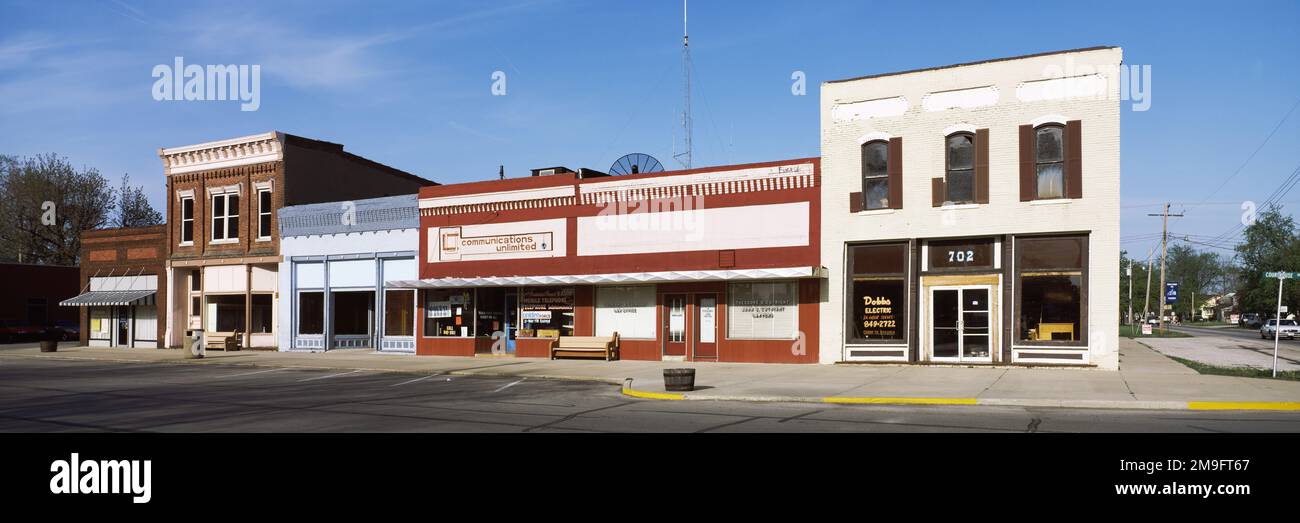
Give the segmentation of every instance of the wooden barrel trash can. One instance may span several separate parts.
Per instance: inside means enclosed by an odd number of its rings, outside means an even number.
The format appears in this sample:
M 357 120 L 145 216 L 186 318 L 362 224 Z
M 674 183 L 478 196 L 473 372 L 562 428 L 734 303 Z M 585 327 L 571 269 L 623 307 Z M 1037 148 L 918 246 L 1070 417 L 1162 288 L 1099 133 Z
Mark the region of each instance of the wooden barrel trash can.
M 691 368 L 680 368 L 676 369 L 664 369 L 663 373 L 664 375 L 665 390 L 670 391 L 693 391 L 695 380 L 695 369 Z

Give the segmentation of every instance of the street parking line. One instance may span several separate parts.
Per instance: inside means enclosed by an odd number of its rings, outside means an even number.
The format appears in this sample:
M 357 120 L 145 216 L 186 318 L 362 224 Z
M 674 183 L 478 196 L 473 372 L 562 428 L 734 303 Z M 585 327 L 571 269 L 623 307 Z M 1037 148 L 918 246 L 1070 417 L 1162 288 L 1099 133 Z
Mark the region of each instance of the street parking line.
M 229 375 L 218 376 L 217 378 L 239 377 L 244 376 L 254 375 L 280 371 L 287 369 L 285 368 L 275 368 L 271 369 L 250 372 L 237 374 Z
M 523 378 L 516 381 L 502 386 L 494 390 L 493 392 L 499 392 L 517 384 L 527 379 Z
M 431 375 L 425 376 L 417 378 L 404 381 L 396 384 L 390 385 L 390 387 L 396 386 L 400 386 L 421 381 L 441 375 L 439 374 L 433 374 Z
M 317 380 L 353 374 L 361 372 L 362 371 L 358 369 L 347 372 L 340 373 L 322 376 L 307 378 L 296 380 L 301 382 Z

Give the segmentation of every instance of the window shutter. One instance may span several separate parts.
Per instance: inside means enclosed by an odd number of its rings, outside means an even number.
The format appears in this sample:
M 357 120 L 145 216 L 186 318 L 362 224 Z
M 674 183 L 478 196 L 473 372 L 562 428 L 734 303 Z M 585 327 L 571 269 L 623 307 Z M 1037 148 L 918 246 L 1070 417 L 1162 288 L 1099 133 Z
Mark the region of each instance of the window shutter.
M 1034 144 L 1035 137 L 1033 125 L 1019 125 L 1020 184 L 1020 201 L 1031 201 L 1035 199 L 1036 193 L 1036 178 Z
M 938 207 L 942 206 L 946 198 L 945 191 L 944 180 L 941 176 L 940 178 L 932 178 L 932 207 Z
M 888 160 L 889 208 L 894 209 L 903 209 L 903 200 L 902 191 L 903 187 L 902 174 L 902 150 L 901 137 L 894 137 L 889 139 L 888 146 Z
M 976 131 L 975 156 L 975 201 L 982 204 L 989 203 L 989 129 L 979 129 Z
M 864 208 L 864 197 L 862 192 L 852 192 L 850 195 L 850 203 L 849 207 L 851 213 L 856 213 L 862 211 Z
M 1081 121 L 1077 120 L 1067 121 L 1064 134 L 1065 148 L 1065 181 L 1066 197 L 1073 199 L 1082 197 Z

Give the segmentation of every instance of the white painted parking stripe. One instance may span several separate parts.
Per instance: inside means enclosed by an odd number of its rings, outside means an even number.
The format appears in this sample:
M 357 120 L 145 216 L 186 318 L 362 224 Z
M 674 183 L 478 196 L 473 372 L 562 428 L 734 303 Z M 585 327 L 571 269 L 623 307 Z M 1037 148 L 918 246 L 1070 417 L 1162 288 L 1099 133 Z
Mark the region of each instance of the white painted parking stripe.
M 250 372 L 230 375 L 217 376 L 219 378 L 238 377 L 243 376 L 247 376 L 266 373 L 279 371 L 286 370 L 286 368 L 275 368 L 271 369 Z
M 522 379 L 516 381 L 505 385 L 494 390 L 493 392 L 499 392 L 505 389 L 515 385 L 525 380 L 526 380 L 526 378 L 522 378 Z
M 425 376 L 405 381 L 391 385 L 389 386 L 399 386 L 403 385 L 417 382 L 421 381 L 438 376 L 440 374 L 433 374 L 431 375 Z
M 361 372 L 362 371 L 358 369 L 358 370 L 322 376 L 301 379 L 297 380 L 301 382 L 310 381 L 335 377 L 353 374 Z

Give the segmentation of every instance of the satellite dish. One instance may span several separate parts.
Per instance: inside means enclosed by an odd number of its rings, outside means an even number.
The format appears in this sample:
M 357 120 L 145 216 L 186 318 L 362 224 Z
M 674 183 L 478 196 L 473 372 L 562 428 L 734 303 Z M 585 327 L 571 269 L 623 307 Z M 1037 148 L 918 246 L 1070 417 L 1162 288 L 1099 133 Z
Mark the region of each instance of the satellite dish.
M 614 175 L 632 174 L 652 172 L 660 172 L 664 171 L 662 164 L 652 156 L 642 153 L 631 153 L 620 158 L 609 168 L 609 174 Z

